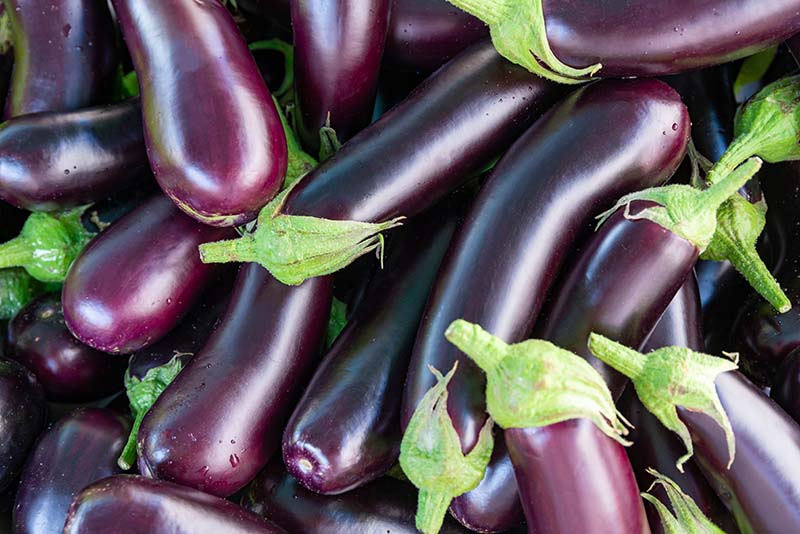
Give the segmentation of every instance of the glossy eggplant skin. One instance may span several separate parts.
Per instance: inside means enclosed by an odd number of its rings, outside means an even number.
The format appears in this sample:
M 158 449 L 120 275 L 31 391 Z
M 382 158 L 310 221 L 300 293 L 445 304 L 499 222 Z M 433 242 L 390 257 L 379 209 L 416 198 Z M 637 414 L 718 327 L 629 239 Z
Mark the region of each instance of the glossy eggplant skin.
M 63 532 L 67 534 L 92 534 L 100 532 L 113 532 L 119 534 L 181 534 L 200 533 L 251 534 L 288 534 L 283 528 L 226 500 L 175 484 L 135 475 L 119 475 L 106 478 L 89 486 L 76 496 L 69 509 Z
M 564 90 L 531 74 L 500 57 L 489 42 L 482 42 L 465 51 L 426 80 L 412 94 L 350 140 L 332 157 L 313 171 L 290 192 L 284 205 L 284 213 L 338 219 L 379 222 L 400 215 L 410 217 L 422 211 L 466 181 L 510 145 Z
M 800 350 L 794 350 L 787 357 L 779 369 L 775 381 L 772 386 L 770 392 L 770 397 L 776 402 L 796 421 L 800 422 Z
M 291 2 L 291 16 L 295 50 L 294 61 L 296 120 L 297 133 L 303 145 L 314 154 L 319 152 L 320 140 L 319 131 L 329 117 L 331 127 L 335 130 L 339 141 L 343 143 L 371 122 L 392 0 L 298 0 Z
M 47 419 L 47 407 L 43 390 L 32 373 L 15 361 L 0 358 L 0 413 L 4 414 L 0 426 L 0 487 L 0 491 L 6 490 L 14 480 L 21 470 L 28 454 L 37 438 L 44 427 Z
M 581 67 L 600 62 L 604 67 L 596 74 L 603 77 L 632 76 L 657 76 L 707 67 L 745 57 L 776 44 L 800 31 L 800 4 L 795 0 L 778 0 L 767 2 L 760 0 L 605 0 L 557 0 L 544 3 L 548 39 L 556 56 L 567 65 Z
M 254 480 L 242 500 L 242 505 L 247 509 L 278 522 L 291 532 L 307 534 L 373 534 L 389 532 L 393 534 L 416 534 L 415 517 L 417 498 L 414 486 L 385 476 L 365 486 L 343 494 L 334 496 L 319 495 L 306 489 L 283 470 L 282 463 L 273 460 Z M 466 533 L 468 531 L 447 517 L 439 533 L 444 534 Z
M 117 464 L 117 459 L 125 444 L 130 426 L 129 420 L 110 410 L 98 408 L 81 408 L 61 418 L 43 434 L 25 465 L 17 495 L 13 514 L 14 534 L 32 534 L 60 532 L 72 499 L 86 486 L 104 478 L 121 472 Z
M 216 271 L 214 267 L 201 263 L 197 249 L 200 243 L 233 237 L 233 229 L 211 227 L 197 222 L 180 211 L 164 195 L 156 194 L 142 205 L 116 222 L 91 242 L 74 262 L 64 283 L 62 301 L 66 325 L 80 341 L 94 348 L 113 354 L 127 354 L 140 349 L 158 340 L 173 328 L 205 289 Z
M 5 118 L 45 111 L 69 111 L 93 105 L 103 100 L 114 73 L 116 55 L 113 25 L 107 3 L 94 0 L 69 0 L 48 4 L 35 0 L 3 0 L 11 21 L 14 45 L 14 66 L 5 108 Z
M 458 222 L 462 203 L 447 199 L 444 206 L 436 206 L 413 221 L 390 241 L 385 267 L 374 275 L 361 302 L 350 317 L 347 325 L 326 355 L 296 408 L 284 432 L 282 446 L 284 463 L 291 474 L 306 488 L 321 494 L 338 494 L 360 486 L 384 474 L 397 463 L 402 435 L 399 418 L 402 391 L 411 350 L 429 291 Z
M 42 386 L 49 402 L 83 402 L 101 399 L 123 389 L 123 376 L 126 362 L 84 345 L 73 336 L 66 327 L 59 294 L 46 294 L 32 301 L 15 316 L 9 324 L 7 342 L 8 356 L 24 365 L 34 373 Z
M 280 445 L 282 430 L 316 362 L 330 309 L 332 282 L 330 277 L 313 278 L 296 287 L 284 286 L 261 267 L 251 263 L 241 267 L 228 308 L 214 334 L 158 399 L 143 421 L 139 434 L 139 458 L 155 477 L 180 483 L 215 495 L 226 496 L 236 492 L 253 479 Z
M 445 0 L 394 0 L 386 45 L 385 59 L 394 68 L 411 71 L 431 72 L 472 44 L 489 36 L 488 27 L 476 18 L 450 4 Z
M 139 0 L 112 0 L 113 4 L 138 77 L 141 91 L 145 139 L 152 169 L 163 190 L 178 206 L 192 217 L 211 225 L 228 226 L 243 224 L 255 218 L 260 208 L 272 198 L 282 184 L 287 165 L 287 152 L 284 132 L 268 89 L 232 17 L 222 3 L 214 1 L 174 0 L 167 2 L 143 2 Z
M 0 125 L 0 199 L 24 209 L 39 211 L 62 209 L 93 203 L 148 178 L 150 174 L 141 125 L 141 113 L 138 98 L 117 104 L 77 111 L 40 113 L 14 118 Z
M 599 83 L 573 94 L 542 118 L 512 146 L 492 173 L 448 253 L 427 306 L 413 352 L 403 400 L 403 423 L 407 422 L 423 395 L 434 384 L 427 366 L 449 370 L 457 359 L 460 366 L 450 385 L 449 408 L 465 452 L 471 450 L 486 416 L 484 402 L 485 375 L 444 338 L 443 332 L 454 319 L 463 318 L 477 324 L 510 343 L 528 338 L 547 294 L 572 244 L 592 231 L 593 218 L 625 193 L 661 184 L 675 171 L 686 149 L 689 127 L 688 114 L 676 92 L 661 82 L 650 80 L 634 81 Z M 457 498 L 454 503 L 460 521 L 471 527 L 497 532 L 517 522 L 517 516 L 497 514 L 499 498 Z M 507 494 L 508 484 L 493 483 L 487 478 L 487 483 Z M 616 127 L 597 137 L 596 130 L 611 123 Z M 511 469 L 499 469 L 509 476 Z M 575 146 L 584 147 L 576 154 Z M 510 225 L 509 213 L 515 214 Z

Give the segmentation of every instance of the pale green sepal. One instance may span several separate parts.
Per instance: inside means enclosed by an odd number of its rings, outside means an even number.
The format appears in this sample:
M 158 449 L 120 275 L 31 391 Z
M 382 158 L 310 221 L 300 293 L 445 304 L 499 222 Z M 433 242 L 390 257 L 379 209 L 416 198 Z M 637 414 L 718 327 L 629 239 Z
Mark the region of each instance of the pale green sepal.
M 117 462 L 120 468 L 124 470 L 130 469 L 135 464 L 137 453 L 137 434 L 142 421 L 145 415 L 161 394 L 180 372 L 182 368 L 182 363 L 180 359 L 181 354 L 176 354 L 168 363 L 148 370 L 143 379 L 132 377 L 126 371 L 125 380 L 125 388 L 134 417 L 134 421 L 126 444 Z
M 737 364 L 729 360 L 708 355 L 680 347 L 667 347 L 656 350 L 645 355 L 593 332 L 589 338 L 588 348 L 597 358 L 631 379 L 637 394 L 643 405 L 660 420 L 663 425 L 677 434 L 683 441 L 688 452 L 676 462 L 678 470 L 683 472 L 683 465 L 693 454 L 693 446 L 689 430 L 677 414 L 677 407 L 706 414 L 719 424 L 725 432 L 729 453 L 729 468 L 735 458 L 735 440 L 729 419 L 718 397 L 714 381 L 719 374 L 737 369 Z
M 597 216 L 598 227 L 620 207 L 624 207 L 626 218 L 632 220 L 647 219 L 667 229 L 695 245 L 701 253 L 705 251 L 712 239 L 716 230 L 718 208 L 755 174 L 761 168 L 761 159 L 751 158 L 723 179 L 703 191 L 687 185 L 677 184 L 651 188 L 623 196 L 613 207 Z M 648 207 L 634 214 L 630 213 L 630 204 L 636 200 L 655 202 L 657 206 Z
M 487 411 L 501 428 L 530 428 L 541 427 L 580 417 L 590 420 L 604 433 L 621 444 L 630 445 L 623 437 L 628 431 L 629 424 L 616 409 L 611 395 L 603 379 L 591 365 L 578 356 L 543 340 L 530 340 L 511 345 L 506 344 L 477 325 L 459 319 L 450 324 L 445 334 L 446 338 L 474 361 L 487 375 L 486 395 Z
M 792 304 L 772 274 L 758 254 L 756 247 L 756 243 L 765 226 L 767 206 L 765 201 L 750 203 L 740 195 L 732 195 L 717 211 L 717 229 L 708 247 L 701 255 L 701 259 L 720 261 L 727 260 L 741 273 L 754 289 L 768 301 L 780 314 L 791 310 Z
M 742 63 L 741 67 L 733 85 L 733 92 L 739 102 L 756 91 L 749 87 L 759 83 L 768 71 L 777 53 L 778 46 L 773 46 L 746 58 Z M 744 94 L 746 90 L 748 94 Z
M 358 258 L 376 250 L 382 262 L 383 245 L 382 232 L 401 225 L 405 217 L 398 217 L 381 223 L 335 220 L 307 216 L 287 215 L 279 213 L 291 187 L 283 191 L 261 210 L 258 219 L 258 226 L 254 232 L 237 239 L 202 244 L 199 248 L 201 260 L 205 263 L 222 263 L 236 261 L 253 261 L 263 266 L 278 280 L 287 285 L 298 285 L 309 278 L 331 274 L 345 267 Z
M 646 472 L 656 478 L 646 492 L 640 495 L 655 506 L 664 525 L 664 529 L 667 534 L 726 534 L 706 517 L 691 497 L 682 491 L 680 487 L 671 479 L 649 467 Z M 665 490 L 670 501 L 674 515 L 659 500 L 649 493 L 657 485 L 661 485 Z
M 22 267 L 33 277 L 42 282 L 63 282 L 71 264 L 94 234 L 87 231 L 83 226 L 81 216 L 88 206 L 84 206 L 61 212 L 35 212 L 29 215 L 17 237 L 0 245 L 0 268 L 15 267 Z
M 325 347 L 326 349 L 331 347 L 336 339 L 345 327 L 347 323 L 347 306 L 345 303 L 334 297 L 331 304 L 331 310 L 326 330 L 325 343 Z
M 420 490 L 416 520 L 417 529 L 426 534 L 435 534 L 440 529 L 449 504 L 452 499 L 477 487 L 483 477 L 493 449 L 492 420 L 488 419 L 480 431 L 477 443 L 467 455 L 462 453 L 460 440 L 447 411 L 448 392 L 447 387 L 457 368 L 457 362 L 444 378 L 438 370 L 430 368 L 438 381 L 422 398 L 409 422 L 402 439 L 399 459 L 401 468 L 407 477 Z
M 547 39 L 543 0 L 447 0 L 452 4 L 488 24 L 493 45 L 503 57 L 537 75 L 555 82 L 565 84 L 574 84 L 586 82 L 603 66 L 599 63 L 583 68 L 574 68 L 563 63 L 554 54 Z
M 294 132 L 290 126 L 282 109 L 280 104 L 273 95 L 273 101 L 277 111 L 285 134 L 288 158 L 286 175 L 284 181 L 283 188 L 289 187 L 306 175 L 317 166 L 317 161 L 311 156 L 303 150 Z
M 319 161 L 325 161 L 334 155 L 340 149 L 342 145 L 335 130 L 331 125 L 330 116 L 330 111 L 327 115 L 325 125 L 319 129 L 320 148 L 319 153 Z

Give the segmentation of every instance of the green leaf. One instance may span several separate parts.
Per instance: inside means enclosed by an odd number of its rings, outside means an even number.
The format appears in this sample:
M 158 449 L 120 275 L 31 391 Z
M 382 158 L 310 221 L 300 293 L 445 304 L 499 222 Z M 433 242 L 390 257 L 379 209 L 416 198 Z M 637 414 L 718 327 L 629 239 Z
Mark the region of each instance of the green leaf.
M 682 491 L 674 481 L 649 467 L 646 472 L 656 478 L 647 491 L 640 495 L 654 505 L 661 519 L 666 534 L 726 534 L 706 517 L 691 497 Z M 675 513 L 674 515 L 656 497 L 649 493 L 657 485 L 661 485 L 665 490 Z

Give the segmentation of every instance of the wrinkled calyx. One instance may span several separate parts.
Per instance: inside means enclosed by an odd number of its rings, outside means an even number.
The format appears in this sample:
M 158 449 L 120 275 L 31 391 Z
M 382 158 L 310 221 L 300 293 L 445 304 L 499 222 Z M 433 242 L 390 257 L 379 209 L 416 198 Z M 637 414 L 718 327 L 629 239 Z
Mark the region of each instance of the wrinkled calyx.
M 602 432 L 623 445 L 631 445 L 623 436 L 627 435 L 629 424 L 616 409 L 611 395 L 603 379 L 589 363 L 575 354 L 542 340 L 531 340 L 511 345 L 488 333 L 478 325 L 457 319 L 448 328 L 445 334 L 446 338 L 474 361 L 487 375 L 486 398 L 488 414 L 503 428 L 529 428 L 546 426 L 571 419 L 584 418 L 593 422 Z
M 652 468 L 648 468 L 646 472 L 656 478 L 646 492 L 641 493 L 642 497 L 653 505 L 657 510 L 666 534 L 726 534 L 706 517 L 691 497 L 682 491 L 674 481 Z M 657 485 L 663 486 L 673 509 L 674 514 L 660 501 L 656 497 L 649 493 Z
M 589 350 L 599 359 L 632 380 L 637 394 L 643 405 L 660 420 L 663 425 L 677 434 L 682 440 L 688 452 L 675 463 L 682 473 L 683 465 L 693 454 L 693 446 L 689 430 L 677 414 L 677 407 L 706 414 L 721 426 L 725 432 L 729 453 L 729 468 L 735 458 L 735 443 L 732 427 L 718 396 L 714 381 L 719 374 L 737 369 L 737 364 L 729 360 L 700 353 L 681 347 L 668 347 L 656 350 L 645 355 L 596 333 L 592 333 L 589 338 Z

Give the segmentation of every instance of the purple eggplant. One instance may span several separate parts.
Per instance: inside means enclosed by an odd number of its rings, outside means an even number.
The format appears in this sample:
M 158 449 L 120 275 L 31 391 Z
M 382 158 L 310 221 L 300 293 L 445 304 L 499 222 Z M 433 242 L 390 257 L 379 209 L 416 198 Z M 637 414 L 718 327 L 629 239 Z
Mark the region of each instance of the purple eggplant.
M 292 532 L 307 534 L 375 534 L 379 533 L 412 534 L 417 533 L 414 520 L 416 501 L 415 489 L 406 483 L 387 477 L 381 478 L 361 488 L 336 496 L 325 496 L 316 494 L 306 489 L 284 471 L 282 465 L 276 461 L 269 464 L 251 484 L 243 500 L 244 507 L 260 515 L 271 518 Z M 440 530 L 441 534 L 467 533 L 466 529 L 449 519 Z
M 288 534 L 285 530 L 275 524 L 228 501 L 193 489 L 170 483 L 133 475 L 119 475 L 106 478 L 89 486 L 76 496 L 70 507 L 63 530 L 64 534 L 93 534 L 99 532 L 113 532 L 117 534 L 164 534 L 198 532 L 234 534 Z
M 390 251 L 384 268 L 373 277 L 363 299 L 349 319 L 347 325 L 325 357 L 296 408 L 284 432 L 282 450 L 286 468 L 303 486 L 317 493 L 338 494 L 363 485 L 388 471 L 398 460 L 401 435 L 399 417 L 401 396 L 410 353 L 429 290 L 456 226 L 460 208 L 455 201 L 448 206 L 436 206 L 390 240 Z
M 219 1 L 173 0 L 169 2 L 143 2 L 139 0 L 111 0 L 138 76 L 141 92 L 145 139 L 152 169 L 163 191 L 187 214 L 205 223 L 218 226 L 238 225 L 252 220 L 282 185 L 287 166 L 286 140 L 275 105 L 251 55 L 230 14 Z
M 13 516 L 14 534 L 32 534 L 61 532 L 72 499 L 87 485 L 120 472 L 115 461 L 125 442 L 129 428 L 128 420 L 107 409 L 93 408 L 83 408 L 61 418 L 41 437 L 26 464 L 16 498 Z
M 572 243 L 589 232 L 593 217 L 625 193 L 662 183 L 676 170 L 686 148 L 689 125 L 688 115 L 676 92 L 661 82 L 646 81 L 598 83 L 570 96 L 520 138 L 496 167 L 455 240 L 441 270 L 416 342 L 406 385 L 403 412 L 404 424 L 433 382 L 426 366 L 449 370 L 457 359 L 460 367 L 452 379 L 448 405 L 464 451 L 472 450 L 486 417 L 483 397 L 484 377 L 477 367 L 442 336 L 448 325 L 457 317 L 476 322 L 508 342 L 523 340 L 530 332 L 548 291 Z M 491 463 L 489 473 L 508 477 L 503 483 L 486 476 L 485 484 L 503 493 L 512 503 L 507 505 L 489 494 L 479 499 L 468 494 L 454 500 L 453 510 L 465 525 L 487 531 L 499 531 L 516 523 L 520 514 L 497 514 L 498 510 L 514 510 L 515 495 L 508 489 L 514 482 L 510 466 L 500 467 L 497 462 L 509 462 L 504 454 Z M 616 126 L 604 136 L 595 136 L 599 124 Z M 497 239 L 497 228 L 504 228 L 504 239 Z M 508 213 L 514 213 L 514 225 L 508 225 Z M 588 147 L 575 156 L 574 146 Z M 515 252 L 508 252 L 508 243 L 514 243 Z
M 43 390 L 32 373 L 18 363 L 10 360 L 0 359 L 0 413 L 4 414 L 0 424 L 0 482 L 0 491 L 6 490 L 14 480 L 21 470 L 29 452 L 44 426 L 47 418 L 47 408 Z
M 5 118 L 45 111 L 68 111 L 86 107 L 100 102 L 110 88 L 115 66 L 115 40 L 111 16 L 106 2 L 94 0 L 65 0 L 56 4 L 35 0 L 3 0 L 10 18 L 14 48 L 14 64 L 9 92 L 5 108 Z
M 141 126 L 141 114 L 138 98 L 118 104 L 78 111 L 39 113 L 11 119 L 0 126 L 0 198 L 18 207 L 38 211 L 45 211 L 69 208 L 98 201 L 117 191 L 121 191 L 150 175 Z
M 295 95 L 297 107 L 295 114 L 298 135 L 302 144 L 314 154 L 320 150 L 320 129 L 327 125 L 334 129 L 339 142 L 344 142 L 369 124 L 374 106 L 381 61 L 389 18 L 391 0 L 298 0 L 291 3 L 291 15 L 295 49 L 294 58 Z
M 84 345 L 71 335 L 65 324 L 60 295 L 48 294 L 38 298 L 23 308 L 9 324 L 8 335 L 8 356 L 24 365 L 34 373 L 42 386 L 49 401 L 56 402 L 78 402 L 96 400 L 122 390 L 125 362 Z
M 174 327 L 203 291 L 212 278 L 214 270 L 199 262 L 197 246 L 204 241 L 231 235 L 233 230 L 212 227 L 199 223 L 182 213 L 164 195 L 156 194 L 144 204 L 115 223 L 90 243 L 73 264 L 64 283 L 62 299 L 66 323 L 72 333 L 84 343 L 96 349 L 115 354 L 126 354 L 140 349 L 158 340 Z

